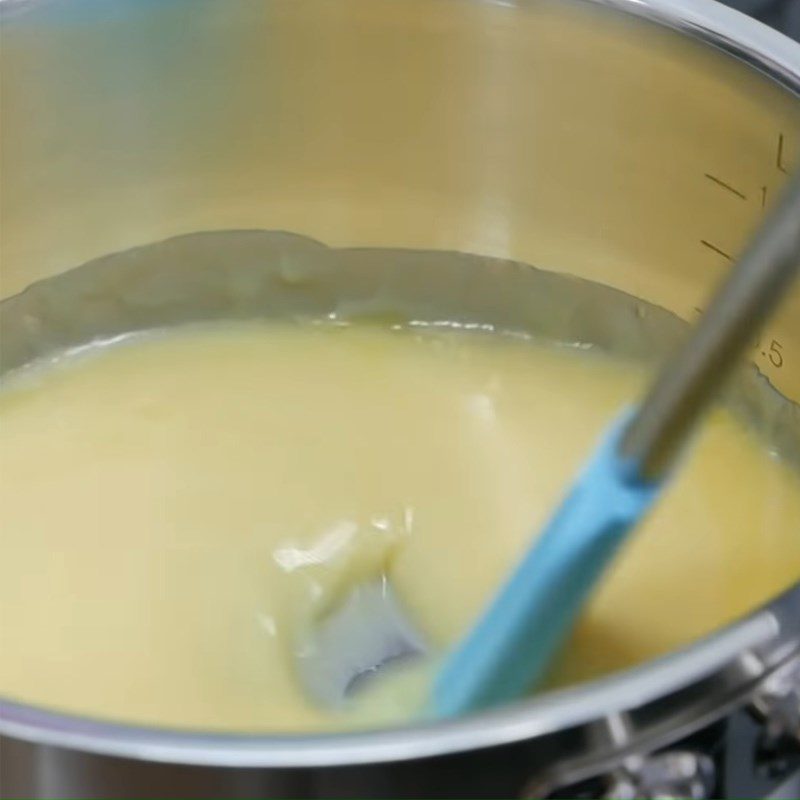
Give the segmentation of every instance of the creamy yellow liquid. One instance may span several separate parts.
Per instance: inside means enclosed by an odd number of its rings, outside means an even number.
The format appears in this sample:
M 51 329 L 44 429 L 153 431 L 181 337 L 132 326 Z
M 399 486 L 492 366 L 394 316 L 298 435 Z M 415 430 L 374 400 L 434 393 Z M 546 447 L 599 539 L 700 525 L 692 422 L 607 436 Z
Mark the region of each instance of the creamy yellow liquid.
M 486 334 L 346 327 L 255 324 L 190 330 L 121 344 L 16 376 L 0 394 L 0 692 L 19 700 L 106 718 L 183 727 L 275 731 L 327 729 L 410 715 L 414 704 L 394 697 L 335 714 L 309 701 L 298 684 L 294 657 L 298 634 L 320 608 L 359 579 L 385 569 L 416 624 L 439 652 L 462 634 L 549 513 L 598 434 L 621 405 L 633 399 L 644 378 L 638 369 L 603 356 Z M 667 652 L 749 610 L 800 577 L 800 478 L 722 410 L 710 418 L 690 459 L 593 601 L 554 676 L 555 683 L 584 679 Z

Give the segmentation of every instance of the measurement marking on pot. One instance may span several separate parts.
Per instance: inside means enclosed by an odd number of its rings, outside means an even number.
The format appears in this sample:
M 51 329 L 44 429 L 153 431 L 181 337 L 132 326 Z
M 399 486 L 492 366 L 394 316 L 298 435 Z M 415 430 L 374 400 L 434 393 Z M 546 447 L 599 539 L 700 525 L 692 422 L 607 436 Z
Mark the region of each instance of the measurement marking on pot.
M 772 145 L 767 152 L 766 169 L 761 181 L 741 185 L 737 185 L 710 172 L 703 173 L 703 178 L 728 194 L 746 203 L 743 212 L 747 214 L 747 205 L 751 208 L 754 216 L 759 217 L 766 213 L 774 195 L 785 181 L 784 176 L 791 172 L 793 144 L 791 134 L 788 138 L 784 132 L 773 132 Z M 767 374 L 775 378 L 785 371 L 786 362 L 795 363 L 795 353 L 782 342 L 765 333 L 750 343 L 751 359 Z M 702 247 L 728 262 L 733 262 L 735 257 L 711 240 L 703 238 L 699 240 Z M 693 311 L 698 315 L 702 315 L 703 309 L 698 306 L 693 306 Z M 712 238 L 722 238 L 718 231 Z M 729 206 L 727 210 L 732 212 L 733 208 Z
M 718 177 L 706 172 L 703 176 L 708 179 L 718 186 L 726 190 L 742 200 L 747 200 L 747 196 L 743 193 Z
M 709 249 L 715 253 L 723 257 L 727 260 L 732 261 L 733 257 L 715 245 L 706 240 L 702 239 L 700 240 L 700 244 Z
M 759 335 L 756 339 L 751 342 L 752 349 L 756 351 L 754 355 L 759 356 L 776 370 L 782 369 L 786 360 L 786 351 L 783 344 L 780 340 L 773 338 L 764 339 Z M 693 306 L 692 310 L 699 316 L 702 316 L 704 309 L 698 306 Z
M 778 141 L 776 159 L 776 163 L 777 169 L 785 174 L 788 174 L 788 168 L 784 161 L 784 135 L 781 131 L 778 136 Z

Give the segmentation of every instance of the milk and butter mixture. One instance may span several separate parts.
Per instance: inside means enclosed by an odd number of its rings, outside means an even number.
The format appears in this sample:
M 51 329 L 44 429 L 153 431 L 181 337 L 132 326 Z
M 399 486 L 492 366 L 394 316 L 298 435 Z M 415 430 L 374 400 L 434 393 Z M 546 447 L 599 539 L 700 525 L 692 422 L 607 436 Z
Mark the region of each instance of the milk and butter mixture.
M 329 729 L 407 717 L 415 711 L 401 682 L 358 700 L 356 709 L 332 712 L 309 701 L 298 683 L 294 654 L 304 627 L 356 582 L 385 572 L 435 654 L 456 642 L 551 511 L 598 434 L 622 405 L 634 399 L 645 377 L 637 368 L 598 354 L 483 333 L 388 327 L 250 323 L 190 329 L 129 340 L 13 375 L 0 394 L 0 693 L 18 700 L 104 718 L 177 727 L 271 731 Z M 752 609 L 800 576 L 800 476 L 773 456 L 726 411 L 712 414 L 689 461 L 594 599 L 552 678 L 555 684 L 581 680 L 667 652 Z

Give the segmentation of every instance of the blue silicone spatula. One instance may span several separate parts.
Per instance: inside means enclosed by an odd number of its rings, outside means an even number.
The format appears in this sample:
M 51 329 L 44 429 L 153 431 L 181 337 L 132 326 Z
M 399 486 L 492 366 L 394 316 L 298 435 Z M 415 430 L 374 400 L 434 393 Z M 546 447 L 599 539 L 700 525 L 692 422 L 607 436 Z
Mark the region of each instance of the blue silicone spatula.
M 571 630 L 588 597 L 626 539 L 657 498 L 694 427 L 767 318 L 772 314 L 800 268 L 800 177 L 799 173 L 713 298 L 690 338 L 663 370 L 639 406 L 621 417 L 612 427 L 550 521 L 476 625 L 445 662 L 436 679 L 430 703 L 432 715 L 442 717 L 458 715 L 508 701 L 523 695 L 540 681 Z
M 435 680 L 426 711 L 435 718 L 458 715 L 517 698 L 540 682 L 591 593 L 622 544 L 658 496 L 695 425 L 764 322 L 774 310 L 800 267 L 800 173 L 724 282 L 687 343 L 668 364 L 638 407 L 628 412 L 613 425 L 556 512 L 476 625 L 446 660 Z M 310 695 L 325 705 L 340 707 L 363 679 L 391 663 L 420 656 L 429 649 L 392 590 L 390 579 L 384 576 L 373 582 L 354 587 L 344 601 L 311 628 L 297 654 L 298 675 Z

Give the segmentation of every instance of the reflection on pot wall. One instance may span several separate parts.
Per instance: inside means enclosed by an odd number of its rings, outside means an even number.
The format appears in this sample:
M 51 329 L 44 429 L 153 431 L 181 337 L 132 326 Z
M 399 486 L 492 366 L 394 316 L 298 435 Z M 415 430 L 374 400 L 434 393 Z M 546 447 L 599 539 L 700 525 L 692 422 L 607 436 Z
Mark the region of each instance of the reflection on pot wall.
M 332 244 L 448 248 L 505 256 L 598 279 L 690 316 L 758 220 L 800 154 L 800 105 L 796 98 L 727 57 L 640 22 L 621 20 L 580 4 L 533 2 L 519 6 L 467 0 L 276 0 L 270 3 L 169 0 L 159 3 L 52 0 L 10 15 L 2 30 L 2 294 L 14 293 L 31 281 L 105 253 L 182 232 L 228 228 L 281 228 L 308 234 Z M 755 353 L 759 365 L 786 393 L 800 395 L 799 300 L 797 293 Z

